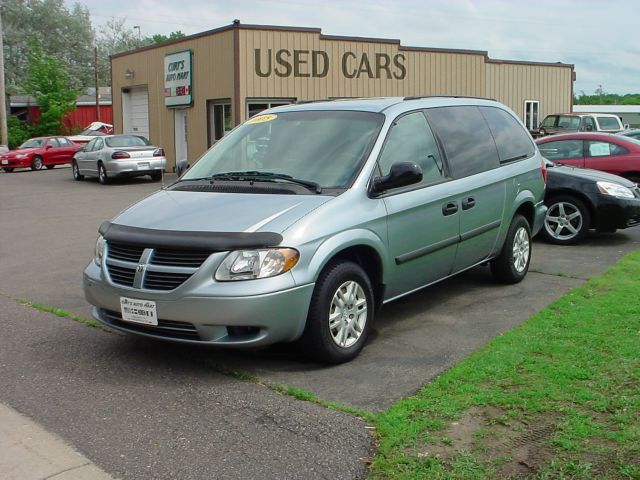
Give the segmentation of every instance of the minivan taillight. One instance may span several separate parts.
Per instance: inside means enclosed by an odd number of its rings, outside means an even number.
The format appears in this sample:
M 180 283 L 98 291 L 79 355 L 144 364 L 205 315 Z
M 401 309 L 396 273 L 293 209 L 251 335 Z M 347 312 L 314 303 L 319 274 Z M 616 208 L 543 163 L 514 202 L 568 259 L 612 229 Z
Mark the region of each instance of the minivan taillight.
M 545 185 L 547 184 L 548 171 L 546 163 L 544 159 L 545 158 L 542 159 L 541 170 L 542 174 Z
M 130 158 L 130 154 L 124 151 L 115 151 L 111 156 L 112 159 L 123 159 Z
M 154 150 L 153 155 L 155 157 L 160 156 L 164 156 L 165 154 L 163 149 L 161 148 L 156 148 L 158 149 Z

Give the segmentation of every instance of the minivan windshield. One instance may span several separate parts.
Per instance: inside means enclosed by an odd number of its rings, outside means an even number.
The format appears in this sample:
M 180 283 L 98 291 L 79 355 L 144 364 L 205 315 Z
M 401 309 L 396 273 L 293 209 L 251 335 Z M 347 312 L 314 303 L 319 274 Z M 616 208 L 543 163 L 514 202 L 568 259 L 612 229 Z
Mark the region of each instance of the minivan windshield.
M 289 176 L 295 179 L 317 184 L 323 188 L 346 188 L 353 181 L 372 146 L 384 120 L 384 116 L 378 113 L 351 111 L 308 111 L 288 112 L 257 115 L 218 141 L 181 179 L 190 180 L 207 178 L 240 179 L 247 178 L 240 176 L 225 176 L 220 174 L 247 172 L 254 176 L 265 174 L 265 179 L 277 180 L 276 176 Z

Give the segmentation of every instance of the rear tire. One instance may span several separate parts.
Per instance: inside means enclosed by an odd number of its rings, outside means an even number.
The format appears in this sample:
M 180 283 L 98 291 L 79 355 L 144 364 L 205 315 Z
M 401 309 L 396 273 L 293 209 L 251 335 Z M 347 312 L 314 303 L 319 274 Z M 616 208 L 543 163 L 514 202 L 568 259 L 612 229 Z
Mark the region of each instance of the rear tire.
M 83 180 L 84 176 L 80 173 L 79 168 L 75 159 L 72 163 L 72 173 L 74 180 L 79 181 Z
M 500 255 L 490 262 L 491 271 L 495 279 L 503 283 L 510 284 L 518 283 L 523 280 L 527 273 L 530 264 L 531 252 L 531 230 L 528 222 L 522 215 L 516 214 L 513 218 L 508 230 Z
M 35 155 L 32 160 L 30 169 L 33 171 L 39 170 L 43 168 L 43 163 L 42 159 L 39 155 Z
M 305 355 L 315 360 L 335 364 L 346 362 L 356 357 L 365 345 L 369 335 L 374 317 L 375 306 L 372 285 L 366 273 L 358 264 L 348 261 L 335 261 L 328 264 L 321 273 L 315 286 L 304 332 L 298 343 Z
M 162 172 L 158 171 L 155 171 L 149 175 L 153 181 L 160 181 L 162 177 Z
M 101 184 L 104 185 L 108 184 L 109 180 L 106 170 L 103 164 L 101 162 L 99 163 L 98 164 L 98 179 Z

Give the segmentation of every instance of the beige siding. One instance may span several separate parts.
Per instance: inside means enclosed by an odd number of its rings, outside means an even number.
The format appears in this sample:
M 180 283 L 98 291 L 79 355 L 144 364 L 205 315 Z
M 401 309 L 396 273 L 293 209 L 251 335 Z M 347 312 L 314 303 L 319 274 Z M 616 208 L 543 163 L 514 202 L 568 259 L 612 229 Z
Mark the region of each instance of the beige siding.
M 147 85 L 149 96 L 149 112 L 150 142 L 164 147 L 169 163 L 169 171 L 175 164 L 174 125 L 174 110 L 164 106 L 164 58 L 166 54 L 188 49 L 192 49 L 193 106 L 187 109 L 188 139 L 189 160 L 193 163 L 207 148 L 207 99 L 231 99 L 233 95 L 233 33 L 228 31 L 214 35 L 200 37 L 169 45 L 140 51 L 112 59 L 112 81 L 114 128 L 117 133 L 122 132 L 122 88 Z M 126 79 L 124 74 L 127 69 L 134 70 L 134 78 L 130 80 Z
M 301 100 L 342 97 L 407 96 L 412 95 L 460 95 L 483 96 L 485 87 L 484 55 L 480 53 L 454 53 L 405 48 L 394 42 L 359 41 L 354 39 L 341 39 L 324 38 L 318 33 L 312 32 L 256 30 L 240 30 L 240 83 L 241 103 L 244 111 L 247 98 L 293 98 Z M 276 63 L 276 53 L 282 49 L 287 50 L 286 60 L 293 65 L 293 50 L 303 50 L 302 58 L 308 62 L 301 65 L 300 73 L 311 75 L 306 77 L 291 75 L 278 77 L 273 68 L 279 68 L 280 73 L 287 73 L 283 66 Z M 327 77 L 313 77 L 312 55 L 313 51 L 326 52 L 329 62 Z M 260 49 L 260 64 L 262 73 L 272 72 L 267 77 L 261 77 L 256 73 L 255 60 L 255 50 Z M 402 75 L 402 70 L 394 64 L 394 57 L 403 64 L 406 73 L 403 79 L 394 78 Z M 360 69 L 364 70 L 353 78 L 348 78 Z M 390 62 L 388 70 L 384 68 L 387 58 Z
M 539 122 L 548 114 L 562 112 L 570 112 L 572 107 L 572 68 L 565 66 L 487 62 L 486 67 L 486 97 L 494 98 L 510 107 L 522 119 L 524 115 L 524 100 L 539 100 Z

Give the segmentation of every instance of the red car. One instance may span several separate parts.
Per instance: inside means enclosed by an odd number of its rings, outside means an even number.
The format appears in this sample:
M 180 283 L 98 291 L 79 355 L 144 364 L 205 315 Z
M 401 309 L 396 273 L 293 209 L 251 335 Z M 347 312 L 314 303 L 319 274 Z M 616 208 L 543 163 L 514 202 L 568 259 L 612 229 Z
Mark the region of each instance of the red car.
M 49 169 L 54 168 L 55 165 L 68 164 L 72 162 L 73 156 L 82 146 L 74 143 L 65 137 L 60 137 L 39 137 L 30 139 L 25 142 L 16 149 L 0 154 L 0 167 L 6 172 L 10 172 L 17 168 L 30 168 L 33 170 L 39 170 L 44 167 Z
M 594 133 L 579 133 L 555 135 L 537 139 L 536 142 L 543 156 L 554 162 L 585 168 L 595 169 L 624 177 L 636 183 L 640 183 L 640 141 L 614 134 L 592 132 Z

